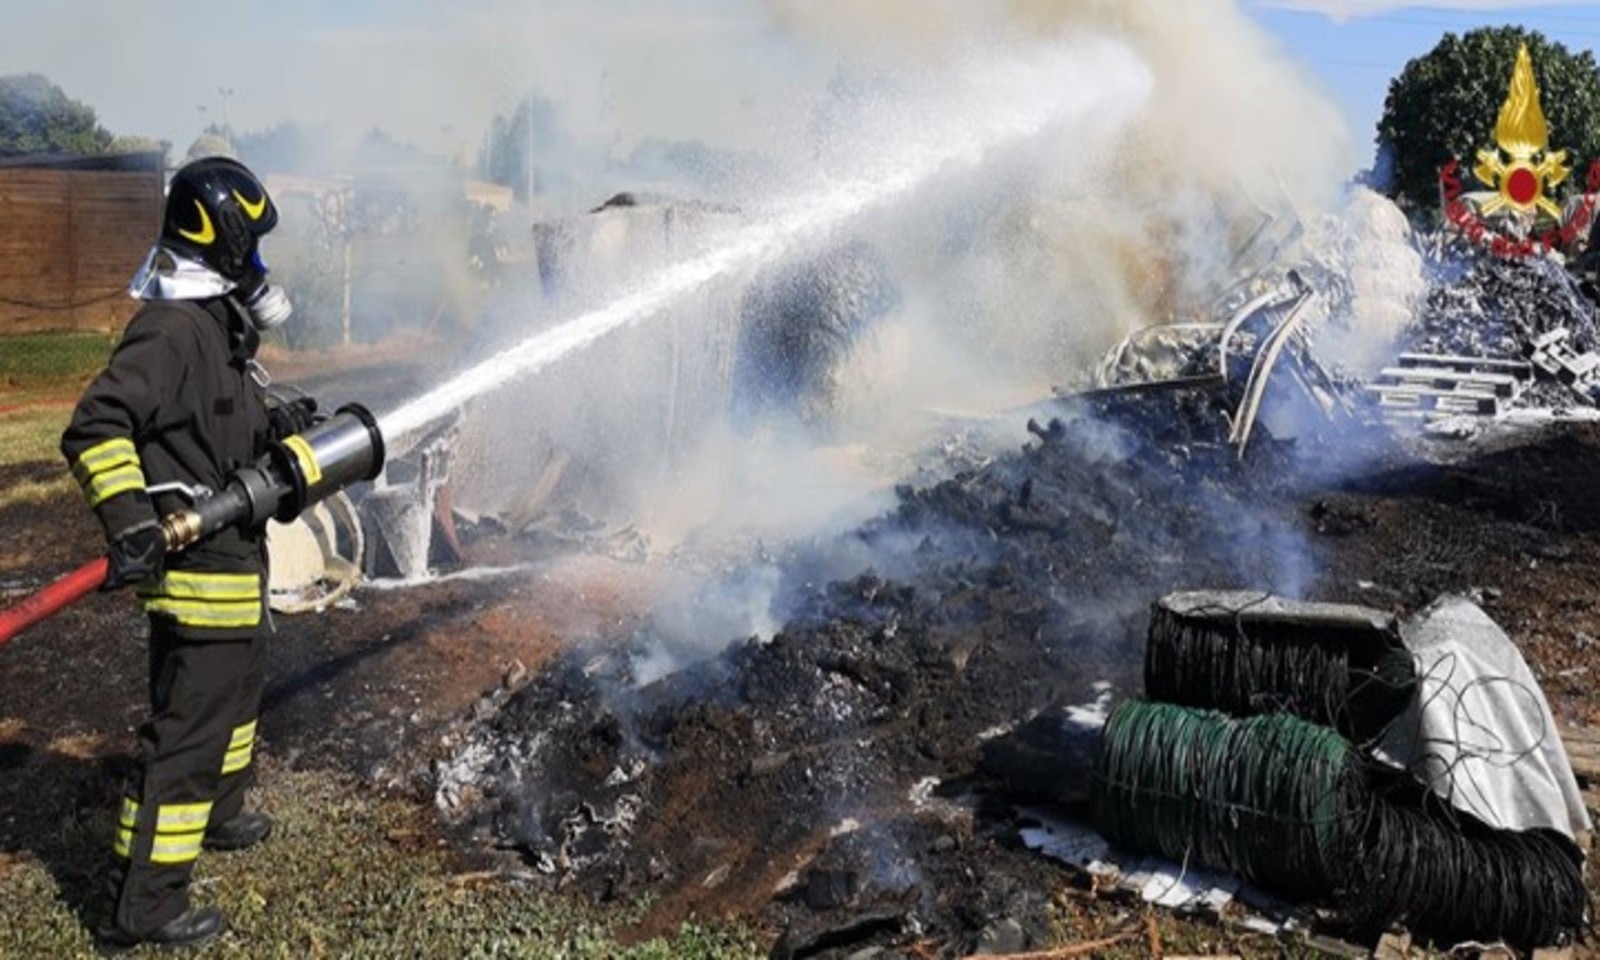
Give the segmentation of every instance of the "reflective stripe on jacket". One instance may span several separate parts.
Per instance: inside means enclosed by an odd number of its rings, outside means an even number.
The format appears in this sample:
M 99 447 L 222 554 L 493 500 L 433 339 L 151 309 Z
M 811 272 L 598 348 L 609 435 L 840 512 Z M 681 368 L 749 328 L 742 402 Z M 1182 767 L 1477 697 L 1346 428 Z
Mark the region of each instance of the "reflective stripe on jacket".
M 257 573 L 211 573 L 175 570 L 166 572 L 157 582 L 140 587 L 139 594 L 148 613 L 170 617 L 180 625 L 193 627 L 230 628 L 258 626 L 262 615 L 262 576 Z

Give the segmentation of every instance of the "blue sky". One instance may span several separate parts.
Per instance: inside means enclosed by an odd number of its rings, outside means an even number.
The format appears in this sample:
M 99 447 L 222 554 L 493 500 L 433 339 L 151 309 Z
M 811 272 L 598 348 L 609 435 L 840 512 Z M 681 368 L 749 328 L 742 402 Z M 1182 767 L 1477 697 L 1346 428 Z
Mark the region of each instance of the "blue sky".
M 1298 3 L 1245 0 L 1244 9 L 1281 41 L 1290 56 L 1304 65 L 1343 109 L 1356 141 L 1369 146 L 1382 109 L 1388 82 L 1411 59 L 1428 51 L 1447 32 L 1460 33 L 1478 26 L 1517 24 L 1536 30 L 1576 51 L 1600 49 L 1600 4 L 1532 5 L 1514 3 L 1476 4 L 1494 9 L 1453 9 L 1440 5 L 1404 6 L 1371 0 L 1348 2 Z

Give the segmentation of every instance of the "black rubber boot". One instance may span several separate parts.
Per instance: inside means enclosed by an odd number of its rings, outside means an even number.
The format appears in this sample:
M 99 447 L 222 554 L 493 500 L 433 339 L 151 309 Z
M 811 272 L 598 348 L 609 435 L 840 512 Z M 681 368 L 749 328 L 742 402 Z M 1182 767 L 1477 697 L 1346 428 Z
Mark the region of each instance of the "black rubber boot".
M 273 821 L 268 815 L 257 812 L 244 812 L 213 828 L 209 828 L 202 843 L 205 849 L 215 851 L 236 851 L 251 847 L 267 839 L 273 830 Z
M 126 948 L 144 944 L 149 944 L 164 948 L 185 948 L 200 945 L 216 937 L 226 926 L 224 915 L 218 908 L 210 907 L 201 909 L 191 908 L 157 929 L 142 937 L 136 937 L 115 928 L 104 934 L 104 939 L 113 947 Z

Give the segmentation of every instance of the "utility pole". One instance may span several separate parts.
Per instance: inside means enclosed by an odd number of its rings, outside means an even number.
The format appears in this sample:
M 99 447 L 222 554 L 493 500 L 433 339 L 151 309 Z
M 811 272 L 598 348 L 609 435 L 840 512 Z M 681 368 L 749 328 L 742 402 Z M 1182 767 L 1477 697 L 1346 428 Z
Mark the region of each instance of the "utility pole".
M 533 207 L 534 185 L 533 149 L 534 145 L 533 120 L 533 104 L 531 96 L 524 100 L 524 114 L 526 129 L 526 135 L 524 149 L 526 202 L 530 211 Z

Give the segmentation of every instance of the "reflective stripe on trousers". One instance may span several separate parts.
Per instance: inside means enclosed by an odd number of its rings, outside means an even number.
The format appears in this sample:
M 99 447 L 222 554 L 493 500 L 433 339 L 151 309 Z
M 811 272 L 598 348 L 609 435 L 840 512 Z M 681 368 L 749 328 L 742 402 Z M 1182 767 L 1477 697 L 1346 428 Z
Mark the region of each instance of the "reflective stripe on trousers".
M 213 803 L 208 802 L 158 805 L 155 832 L 148 859 L 155 864 L 180 864 L 195 860 L 199 855 Z M 139 803 L 131 798 L 123 798 L 113 853 L 124 859 L 131 859 L 137 828 Z
M 228 748 L 221 767 L 221 774 L 226 775 L 238 772 L 249 765 L 252 757 L 257 721 L 253 721 L 235 728 L 232 732 Z

